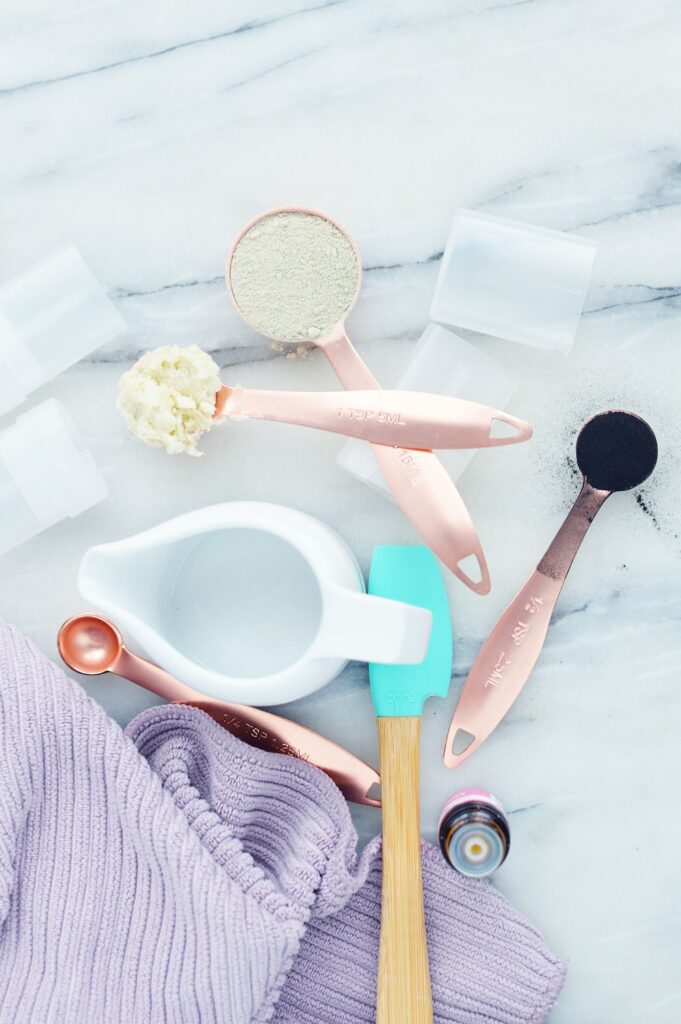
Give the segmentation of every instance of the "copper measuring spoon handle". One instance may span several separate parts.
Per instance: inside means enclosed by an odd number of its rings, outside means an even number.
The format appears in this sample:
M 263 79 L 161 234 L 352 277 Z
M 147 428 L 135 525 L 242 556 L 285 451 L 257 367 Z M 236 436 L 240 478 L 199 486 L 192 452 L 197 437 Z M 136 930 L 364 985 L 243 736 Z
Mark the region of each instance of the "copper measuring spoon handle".
M 485 741 L 507 713 L 527 681 L 542 650 L 555 606 L 570 568 L 581 543 L 595 516 L 611 492 L 595 489 L 585 480 L 573 507 L 532 575 L 504 612 L 485 642 L 467 677 L 449 728 L 444 751 L 444 762 L 447 767 L 458 767 Z
M 462 449 L 504 446 L 525 441 L 533 434 L 530 424 L 495 408 L 455 397 L 413 391 L 372 389 L 368 390 L 317 392 L 299 392 L 252 390 L 224 385 L 217 394 L 215 417 L 260 419 L 310 427 L 389 446 L 399 445 L 416 449 Z M 499 428 L 507 428 L 500 435 Z
M 330 776 L 347 799 L 372 806 L 380 806 L 380 799 L 369 793 L 380 786 L 380 776 L 377 771 L 341 746 L 312 730 L 288 719 L 259 708 L 209 698 L 178 680 L 161 668 L 142 657 L 131 653 L 124 647 L 112 670 L 169 701 L 199 708 L 208 714 L 220 725 L 237 738 L 261 749 L 293 756 L 313 764 Z
M 129 651 L 126 646 L 121 646 L 120 652 L 107 670 L 138 685 L 169 702 L 188 702 L 202 696 L 192 688 L 182 683 L 163 669 L 144 658 Z
M 453 481 L 433 451 L 394 447 L 372 444 L 372 450 L 391 490 L 406 516 L 426 543 L 454 575 L 475 593 L 485 596 L 491 589 L 489 569 L 471 517 Z M 381 389 L 379 384 L 350 341 L 341 324 L 332 336 L 320 344 L 344 387 L 352 390 Z
M 231 734 L 252 746 L 271 752 L 290 755 L 318 767 L 333 780 L 346 798 L 356 803 L 380 807 L 380 775 L 376 770 L 346 749 L 318 733 L 283 717 L 259 708 L 209 698 L 178 680 L 159 666 L 127 649 L 112 624 L 99 616 L 87 615 L 88 620 L 96 619 L 116 633 L 119 643 L 118 652 L 103 671 L 110 672 L 125 678 L 167 701 L 200 708 Z M 59 642 L 60 654 L 67 665 L 76 671 L 81 671 L 77 659 L 70 657 L 67 647 Z M 61 628 L 60 637 L 66 626 L 73 625 L 75 620 L 71 619 Z
M 176 702 L 199 708 L 209 715 L 220 725 L 232 734 L 253 746 L 275 753 L 287 754 L 314 765 L 330 777 L 349 801 L 375 807 L 381 807 L 380 792 L 381 779 L 378 772 L 351 752 L 320 734 L 295 722 L 262 709 L 210 699 L 197 694 L 198 699 Z

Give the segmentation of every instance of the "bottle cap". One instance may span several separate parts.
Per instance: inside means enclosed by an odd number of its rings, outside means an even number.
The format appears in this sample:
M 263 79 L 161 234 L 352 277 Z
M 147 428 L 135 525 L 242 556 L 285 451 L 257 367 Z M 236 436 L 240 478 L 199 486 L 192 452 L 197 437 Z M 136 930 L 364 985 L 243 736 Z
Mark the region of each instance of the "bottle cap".
M 510 399 L 518 383 L 517 377 L 490 356 L 444 327 L 430 323 L 417 342 L 411 357 L 395 386 L 400 389 L 435 393 L 479 402 L 502 410 Z M 353 440 L 346 442 L 336 461 L 344 469 L 382 493 L 393 498 L 368 442 Z M 475 454 L 475 449 L 442 451 L 437 454 L 454 480 L 459 478 Z
M 439 323 L 472 330 L 547 350 L 568 353 L 572 346 L 582 310 L 596 252 L 596 243 L 588 239 L 468 210 L 459 210 L 454 218 L 442 261 L 431 308 L 431 319 Z
M 67 246 L 0 288 L 0 416 L 19 404 L 33 391 L 123 331 L 125 324 L 94 275 L 73 246 Z

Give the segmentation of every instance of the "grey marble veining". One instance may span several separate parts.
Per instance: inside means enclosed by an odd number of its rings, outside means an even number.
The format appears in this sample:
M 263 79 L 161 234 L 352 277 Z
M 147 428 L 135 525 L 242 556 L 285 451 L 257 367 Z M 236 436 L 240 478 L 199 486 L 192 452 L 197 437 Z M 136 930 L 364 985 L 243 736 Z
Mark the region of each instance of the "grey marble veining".
M 224 292 L 223 266 L 231 239 L 245 220 L 271 205 L 297 201 L 328 210 L 350 229 L 363 255 L 364 285 L 348 329 L 383 384 L 394 381 L 426 319 L 452 212 L 466 206 L 594 238 L 600 246 L 578 338 L 570 357 L 558 356 L 488 338 L 470 338 L 521 376 L 511 410 L 535 423 L 531 445 L 478 454 L 460 482 L 487 553 L 495 589 L 483 600 L 448 580 L 457 643 L 450 697 L 426 706 L 423 745 L 423 832 L 432 839 L 440 804 L 454 789 L 479 784 L 496 792 L 512 814 L 513 850 L 495 883 L 539 925 L 570 970 L 551 1024 L 674 1024 L 681 1015 L 681 885 L 679 878 L 681 583 L 679 402 L 681 297 L 681 72 L 681 10 L 674 0 L 486 2 L 467 0 L 292 2 L 195 0 L 192 4 L 8 0 L 0 12 L 0 281 L 72 240 L 106 285 L 129 325 L 127 334 L 32 397 L 34 403 L 53 393 L 67 404 L 109 479 L 111 498 L 79 520 L 63 524 L 3 558 L 0 611 L 53 656 L 58 624 L 81 607 L 75 583 L 79 557 L 94 542 L 121 537 L 199 505 L 244 497 L 285 503 L 317 515 L 342 533 L 366 569 L 375 543 L 416 540 L 398 509 L 342 473 L 335 464 L 339 438 L 267 424 L 237 423 L 207 439 L 204 460 L 168 459 L 127 437 L 113 408 L 117 377 L 138 353 L 161 342 L 198 342 L 216 355 L 228 383 L 306 389 L 336 386 L 322 355 L 287 361 L 241 323 Z M 593 526 L 564 591 L 540 665 L 501 728 L 455 776 L 441 765 L 441 749 L 455 698 L 484 637 L 542 553 L 578 490 L 573 438 L 585 417 L 611 406 L 631 408 L 649 419 L 660 439 L 660 467 L 639 493 L 613 497 Z M 316 696 L 281 709 L 375 761 L 376 742 L 365 667 L 353 665 Z M 91 679 L 82 684 L 122 724 L 153 700 L 123 680 Z M 355 816 L 362 839 L 379 829 L 376 812 L 363 808 Z

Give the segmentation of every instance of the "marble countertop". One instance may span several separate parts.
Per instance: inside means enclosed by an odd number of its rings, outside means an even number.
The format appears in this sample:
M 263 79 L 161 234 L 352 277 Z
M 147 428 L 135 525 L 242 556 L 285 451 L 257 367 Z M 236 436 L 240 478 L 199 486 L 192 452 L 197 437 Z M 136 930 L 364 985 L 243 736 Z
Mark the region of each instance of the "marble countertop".
M 532 444 L 476 456 L 460 483 L 487 553 L 494 591 L 483 600 L 448 580 L 457 646 L 450 698 L 429 703 L 424 720 L 422 828 L 432 840 L 441 803 L 449 793 L 472 784 L 492 789 L 511 812 L 514 848 L 495 882 L 540 928 L 570 969 L 551 1024 L 672 1024 L 681 1016 L 681 883 L 680 879 L 681 559 L 677 409 L 680 377 L 681 99 L 681 12 L 674 0 L 559 2 L 290 0 L 166 3 L 13 1 L 0 12 L 1 281 L 71 240 L 109 290 L 130 327 L 127 334 L 32 397 L 33 404 L 53 394 L 68 406 L 107 476 L 112 497 L 76 521 L 66 522 L 3 557 L 0 611 L 53 656 L 60 621 L 83 608 L 76 589 L 76 567 L 89 544 L 129 535 L 173 515 L 213 502 L 245 498 L 281 502 L 316 515 L 340 532 L 366 569 L 374 545 L 417 540 L 397 508 L 343 473 L 334 462 L 342 441 L 332 436 L 266 424 L 238 424 L 208 440 L 204 460 L 168 459 L 127 437 L 113 407 L 117 378 L 141 350 L 166 342 L 199 343 L 216 355 L 227 381 L 264 387 L 309 389 L 336 386 L 324 357 L 287 361 L 241 323 L 224 293 L 223 264 L 231 239 L 247 218 L 272 205 L 294 201 L 328 210 L 350 229 L 362 253 L 365 276 L 350 328 L 362 354 L 384 385 L 393 382 L 423 328 L 451 216 L 458 207 L 475 208 L 593 238 L 599 250 L 577 342 L 568 358 L 484 337 L 474 341 L 518 373 L 522 382 L 509 409 L 536 424 Z M 497 734 L 454 775 L 441 765 L 442 743 L 459 688 L 485 635 L 539 557 L 576 495 L 572 458 L 576 430 L 591 413 L 615 406 L 636 410 L 651 422 L 661 442 L 659 467 L 640 493 L 615 496 L 594 524 L 565 589 L 539 666 Z M 365 666 L 352 665 L 326 690 L 282 710 L 376 762 L 376 741 Z M 79 681 L 122 724 L 153 700 L 131 684 L 109 678 Z M 362 839 L 379 829 L 377 812 L 364 808 L 354 815 Z

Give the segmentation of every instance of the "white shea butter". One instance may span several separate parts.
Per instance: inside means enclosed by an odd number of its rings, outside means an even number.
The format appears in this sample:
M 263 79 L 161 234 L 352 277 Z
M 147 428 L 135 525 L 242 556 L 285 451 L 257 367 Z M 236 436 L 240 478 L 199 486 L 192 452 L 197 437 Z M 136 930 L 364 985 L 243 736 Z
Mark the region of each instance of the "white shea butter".
M 164 447 L 169 454 L 185 453 L 196 456 L 201 454 L 195 447 L 200 437 L 214 425 L 216 395 L 222 385 L 217 364 L 208 354 L 195 345 L 184 347 L 168 344 L 147 353 L 120 379 L 117 405 L 129 429 L 145 443 L 154 447 Z
M 276 342 L 308 343 L 328 336 L 345 317 L 352 305 L 359 285 L 360 267 L 354 247 L 346 235 L 330 221 L 321 215 L 298 210 L 268 214 L 254 223 L 238 241 L 230 263 L 230 282 L 235 301 L 245 319 L 258 331 Z

